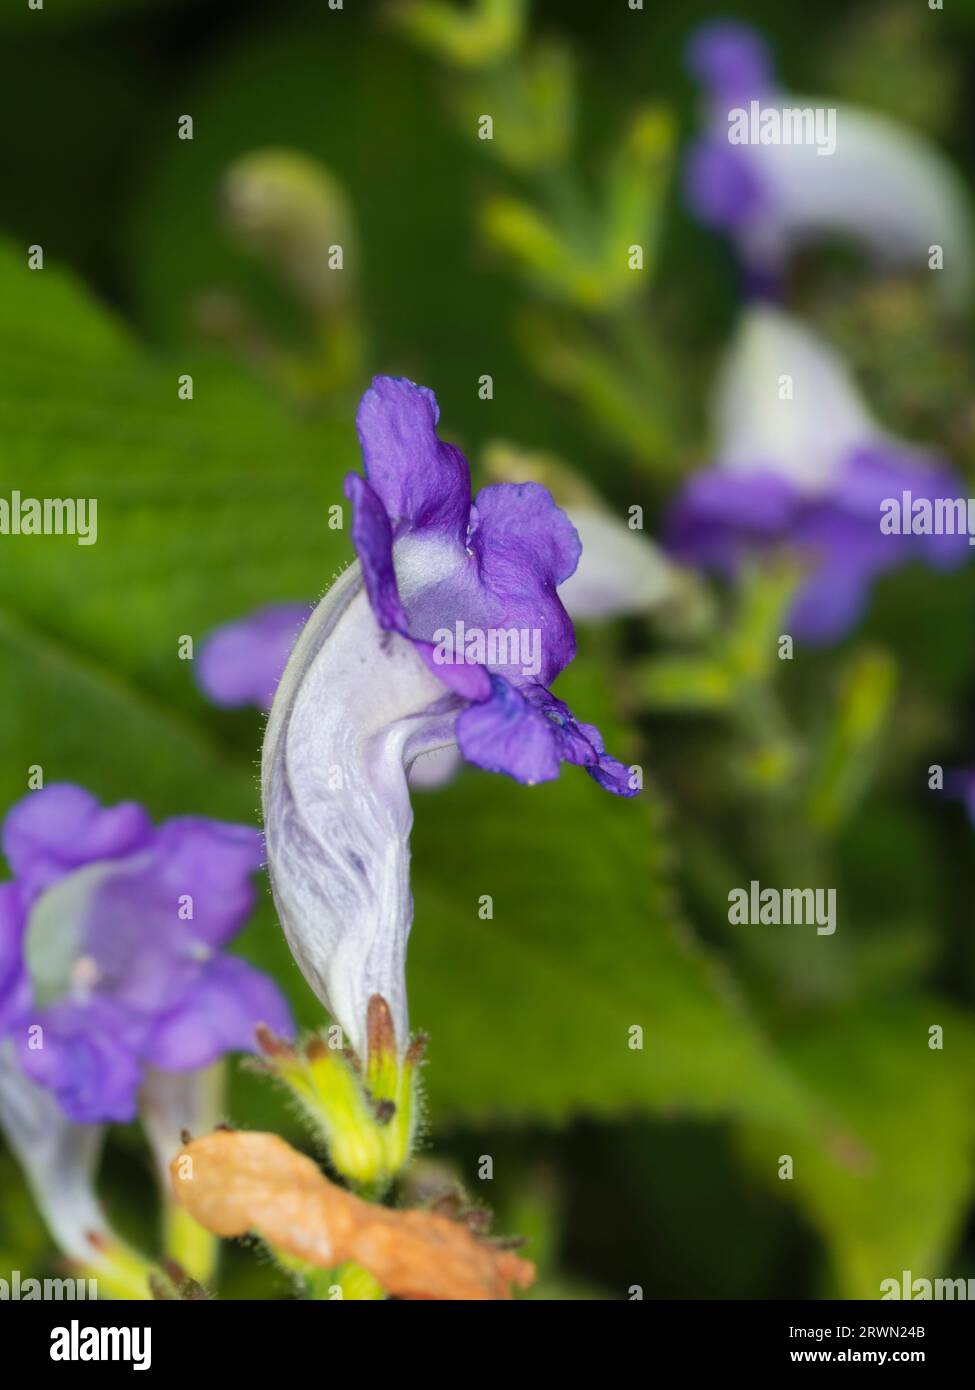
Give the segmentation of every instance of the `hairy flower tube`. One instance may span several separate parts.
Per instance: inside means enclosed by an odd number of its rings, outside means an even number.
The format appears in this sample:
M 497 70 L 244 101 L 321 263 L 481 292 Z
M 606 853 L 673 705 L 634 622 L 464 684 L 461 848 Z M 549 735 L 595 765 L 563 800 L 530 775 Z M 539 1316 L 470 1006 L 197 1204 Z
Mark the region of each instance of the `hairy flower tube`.
M 713 466 L 691 477 L 671 512 L 668 540 L 677 557 L 717 572 L 732 574 L 749 554 L 785 546 L 799 554 L 808 569 L 790 617 L 790 631 L 811 641 L 826 642 L 842 636 L 861 616 L 876 576 L 916 559 L 941 568 L 961 564 L 969 553 L 967 534 L 889 533 L 882 524 L 886 502 L 949 500 L 964 497 L 963 484 L 948 468 L 911 445 L 886 434 L 870 414 L 842 362 L 828 347 L 788 315 L 765 305 L 747 309 L 719 380 L 714 400 Z
M 928 271 L 934 246 L 943 253 L 937 287 L 950 303 L 967 288 L 972 270 L 971 215 L 960 183 L 945 159 L 927 141 L 892 119 L 861 109 L 784 92 L 778 85 L 768 45 L 754 29 L 733 21 L 717 21 L 703 25 L 692 37 L 687 53 L 688 67 L 707 96 L 706 129 L 690 149 L 685 171 L 686 196 L 697 218 L 729 235 L 753 286 L 775 289 L 796 249 L 825 237 L 839 237 L 861 246 L 877 265 Z
M 288 1007 L 272 980 L 222 950 L 243 925 L 255 901 L 254 874 L 262 863 L 262 841 L 256 829 L 199 818 L 176 818 L 156 826 L 135 802 L 104 808 L 87 790 L 68 784 L 54 784 L 26 796 L 9 811 L 2 828 L 2 848 L 15 878 L 0 885 L 0 1120 L 55 1237 L 72 1258 L 92 1257 L 88 1232 L 104 1247 L 109 1240 L 94 1197 L 93 1178 L 104 1123 L 134 1120 L 142 1103 L 152 1103 L 155 1138 L 162 1135 L 162 1116 L 173 1112 L 164 1078 L 178 1072 L 179 1113 L 192 1114 L 195 1080 L 205 1086 L 205 1069 L 229 1051 L 253 1049 L 261 1022 L 287 1035 L 293 1030 Z
M 574 529 L 543 487 L 533 483 L 485 487 L 472 502 L 468 465 L 458 450 L 437 437 L 438 408 L 432 392 L 405 380 L 379 376 L 361 400 L 357 420 L 366 474 L 347 477 L 357 561 L 330 588 L 302 632 L 279 685 L 266 731 L 263 759 L 263 800 L 270 875 L 280 918 L 295 957 L 316 994 L 344 1031 L 367 1076 L 373 1071 L 368 1038 L 369 1003 L 376 995 L 388 1006 L 397 1055 L 403 1059 L 409 1040 L 404 958 L 412 916 L 408 841 L 413 818 L 406 773 L 417 758 L 456 745 L 467 762 L 530 784 L 557 778 L 562 761 L 581 765 L 605 790 L 633 795 L 628 770 L 606 753 L 597 728 L 580 722 L 548 686 L 574 655 L 573 626 L 556 592 L 578 563 L 580 546 Z

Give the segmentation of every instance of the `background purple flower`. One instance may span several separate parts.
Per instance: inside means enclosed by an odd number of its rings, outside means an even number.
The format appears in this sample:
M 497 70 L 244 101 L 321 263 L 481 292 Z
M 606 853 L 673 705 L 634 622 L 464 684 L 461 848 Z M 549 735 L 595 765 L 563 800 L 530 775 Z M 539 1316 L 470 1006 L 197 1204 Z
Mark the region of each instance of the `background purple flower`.
M 944 778 L 944 795 L 952 799 L 963 801 L 971 823 L 975 826 L 975 766 L 963 766 L 946 771 Z
M 196 673 L 199 687 L 215 705 L 226 709 L 254 705 L 266 710 L 270 708 L 276 686 L 296 640 L 313 607 L 307 603 L 282 603 L 267 605 L 244 617 L 228 623 L 213 631 L 202 644 L 196 665 Z
M 934 241 L 943 248 L 944 260 L 933 287 L 952 306 L 971 281 L 971 210 L 956 174 L 936 148 L 907 127 L 887 117 L 820 97 L 796 96 L 783 90 L 777 81 L 768 45 L 759 33 L 743 23 L 723 20 L 706 23 L 693 35 L 687 50 L 687 66 L 705 96 L 704 129 L 688 150 L 684 171 L 685 197 L 697 219 L 724 232 L 733 242 L 753 292 L 777 291 L 795 250 L 826 237 L 838 237 L 865 249 L 874 263 L 929 274 L 929 252 Z M 729 139 L 731 113 L 748 112 L 754 100 L 761 113 L 791 109 L 820 113 L 821 129 L 817 138 L 734 143 Z
M 104 809 L 87 790 L 68 784 L 54 784 L 17 802 L 4 821 L 2 843 L 15 879 L 0 890 L 0 1024 L 15 1046 L 23 1071 L 53 1094 L 74 1122 L 127 1121 L 135 1117 L 138 1088 L 147 1065 L 177 1070 L 206 1066 L 227 1051 L 252 1048 L 258 1022 L 288 1034 L 292 1026 L 288 1008 L 274 983 L 242 961 L 220 954 L 241 928 L 255 903 L 253 876 L 262 864 L 262 840 L 256 829 L 199 818 L 177 818 L 154 827 L 143 809 L 131 802 Z
M 715 403 L 715 465 L 691 477 L 673 507 L 667 528 L 670 547 L 681 559 L 730 575 L 748 555 L 786 546 L 804 562 L 807 572 L 790 617 L 791 631 L 807 640 L 825 642 L 842 636 L 861 616 L 876 576 L 915 559 L 940 568 L 962 564 L 969 555 L 968 535 L 884 534 L 881 529 L 881 503 L 909 492 L 914 499 L 961 498 L 967 491 L 961 479 L 938 461 L 883 433 L 867 411 L 841 361 L 797 322 L 769 307 L 748 309 L 718 384 Z M 781 379 L 788 378 L 793 394 L 783 397 Z

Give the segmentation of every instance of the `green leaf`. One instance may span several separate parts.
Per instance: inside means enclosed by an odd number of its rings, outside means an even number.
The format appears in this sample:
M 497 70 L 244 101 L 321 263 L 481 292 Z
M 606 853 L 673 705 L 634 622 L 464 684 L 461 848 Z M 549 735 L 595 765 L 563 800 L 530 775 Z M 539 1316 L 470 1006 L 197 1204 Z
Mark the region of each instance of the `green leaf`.
M 29 765 L 41 764 L 46 779 L 79 780 L 107 799 L 135 797 L 158 815 L 190 812 L 256 820 L 260 720 L 210 710 L 193 685 L 190 663 L 177 659 L 180 636 L 199 638 L 215 623 L 273 599 L 313 596 L 349 556 L 344 533 L 328 531 L 326 507 L 341 498 L 341 475 L 355 463 L 352 423 L 292 415 L 242 375 L 229 381 L 203 362 L 194 366 L 194 400 L 179 401 L 175 382 L 188 363 L 151 361 L 56 267 L 30 272 L 19 252 L 0 251 L 0 415 L 7 485 L 28 495 L 97 497 L 98 543 L 80 547 L 72 536 L 2 537 L 0 644 L 7 715 L 0 729 L 0 787 L 4 806 L 25 792 Z M 435 1112 L 533 1111 L 554 1120 L 579 1107 L 608 1114 L 629 1106 L 732 1113 L 793 1125 L 810 1119 L 802 1093 L 775 1059 L 727 981 L 679 922 L 668 888 L 663 835 L 652 794 L 624 803 L 602 793 L 581 769 L 569 768 L 556 784 L 530 789 L 468 769 L 447 789 L 416 796 L 415 868 L 416 922 L 410 965 L 414 1020 L 432 1033 L 429 1087 Z M 267 904 L 242 939 L 241 950 L 280 977 L 308 1022 L 318 1019 Z M 626 737 L 606 698 L 605 653 L 581 655 L 564 686 L 583 717 L 599 719 L 613 748 L 626 756 Z M 494 897 L 494 920 L 478 918 L 478 898 Z M 642 1051 L 627 1045 L 634 1024 L 645 1030 Z
M 630 803 L 611 798 L 577 769 L 565 769 L 558 783 L 527 789 L 472 770 L 433 796 L 417 797 L 414 837 L 415 922 L 410 961 L 411 1008 L 415 1021 L 431 1032 L 429 1084 L 434 1109 L 559 1117 L 572 1107 L 610 1115 L 625 1107 L 712 1114 L 767 1111 L 795 1124 L 806 1117 L 803 1098 L 766 1047 L 728 980 L 676 920 L 664 879 L 661 828 L 651 794 Z M 479 919 L 479 899 L 492 897 L 493 919 Z M 630 1050 L 629 1029 L 643 1029 L 643 1050 Z
M 774 1182 L 781 1154 L 793 1155 L 794 1179 L 775 1182 L 781 1196 L 793 1199 L 821 1234 L 827 1246 L 834 1294 L 851 1298 L 879 1299 L 883 1279 L 900 1277 L 905 1268 L 921 1278 L 951 1277 L 954 1247 L 962 1233 L 972 1174 L 972 1151 L 975 1134 L 975 1038 L 970 1021 L 940 999 L 860 1004 L 803 1026 L 785 1041 L 785 1056 L 810 1089 L 815 1091 L 833 1112 L 832 1142 L 825 1146 L 805 1139 L 794 1142 L 778 1129 L 748 1130 L 744 1145 L 754 1166 Z M 929 1048 L 929 1030 L 935 1024 L 944 1028 L 943 1050 Z

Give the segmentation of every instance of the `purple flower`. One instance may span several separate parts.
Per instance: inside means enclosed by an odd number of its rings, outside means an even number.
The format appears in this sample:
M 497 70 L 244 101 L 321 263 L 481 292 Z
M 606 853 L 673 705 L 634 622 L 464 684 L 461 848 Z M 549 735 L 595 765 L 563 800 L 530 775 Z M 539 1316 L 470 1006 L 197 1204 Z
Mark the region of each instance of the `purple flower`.
M 945 773 L 943 792 L 947 798 L 964 802 L 970 821 L 975 825 L 975 766 L 965 766 L 952 769 Z
M 270 709 L 275 688 L 299 633 L 312 610 L 309 603 L 267 604 L 246 617 L 226 624 L 210 634 L 201 648 L 197 665 L 197 679 L 201 689 L 215 705 L 226 709 L 254 705 L 266 710 Z
M 487 469 L 493 481 L 506 483 L 527 476 L 550 486 L 556 497 L 559 483 L 573 499 L 560 505 L 578 535 L 582 548 L 577 568 L 558 586 L 559 598 L 573 622 L 601 621 L 632 614 L 648 613 L 674 602 L 682 591 L 683 576 L 658 546 L 615 516 L 575 476 L 545 456 L 534 456 L 496 445 Z M 197 668 L 198 685 L 213 703 L 226 709 L 249 705 L 268 710 L 295 642 L 314 605 L 283 603 L 266 605 L 215 630 L 204 640 Z M 410 780 L 412 786 L 437 786 L 452 776 L 463 759 L 455 747 L 420 759 L 411 767 Z
M 715 466 L 692 477 L 672 510 L 668 539 L 677 556 L 718 572 L 733 573 L 747 554 L 786 545 L 800 554 L 809 569 L 791 616 L 791 631 L 811 641 L 826 642 L 843 635 L 862 615 L 875 576 L 916 559 L 940 568 L 961 564 L 969 553 L 967 534 L 927 534 L 920 522 L 910 531 L 910 504 L 963 498 L 961 482 L 950 470 L 901 441 L 884 434 L 865 407 L 841 361 L 812 335 L 784 313 L 765 307 L 748 309 L 718 385 L 715 414 Z M 884 520 L 895 511 L 907 525 L 895 535 Z
M 204 1067 L 228 1051 L 252 1048 L 257 1023 L 290 1031 L 288 1008 L 273 982 L 244 962 L 221 953 L 251 912 L 256 894 L 252 878 L 263 862 L 261 836 L 255 829 L 198 818 L 177 818 L 154 827 L 143 809 L 131 802 L 104 809 L 87 790 L 64 783 L 29 794 L 10 810 L 3 826 L 3 848 L 15 880 L 0 887 L 0 1027 L 14 1048 L 23 1074 L 53 1094 L 67 1117 L 78 1123 L 132 1120 L 137 1111 L 137 1095 L 147 1067 L 183 1071 Z
M 578 563 L 580 546 L 575 530 L 544 488 L 534 483 L 489 485 L 472 502 L 468 465 L 458 450 L 437 437 L 438 408 L 432 392 L 402 379 L 378 377 L 362 399 L 357 420 L 367 476 L 350 475 L 345 486 L 353 505 L 352 535 L 359 559 L 331 588 L 302 632 L 277 691 L 266 734 L 263 762 L 264 809 L 270 873 L 279 913 L 294 954 L 312 987 L 363 1056 L 369 996 L 381 993 L 392 1010 L 400 1049 L 408 1042 L 404 971 L 411 912 L 408 841 L 412 820 L 406 773 L 417 759 L 456 744 L 465 760 L 528 784 L 554 779 L 565 761 L 581 766 L 606 790 L 625 796 L 635 792 L 627 769 L 605 752 L 598 730 L 580 721 L 547 687 L 575 655 L 572 623 L 556 592 Z
M 378 377 L 362 399 L 357 420 L 367 478 L 349 474 L 345 488 L 353 506 L 353 537 L 374 616 L 381 629 L 404 636 L 447 689 L 467 702 L 456 720 L 457 741 L 464 758 L 491 771 L 505 772 L 527 784 L 557 777 L 561 761 L 580 764 L 606 789 L 628 795 L 626 770 L 603 751 L 600 737 L 591 726 L 578 724 L 569 710 L 545 689 L 576 654 L 572 623 L 555 590 L 574 573 L 582 551 L 577 532 L 543 486 L 533 483 L 486 486 L 472 502 L 468 465 L 458 450 L 435 435 L 439 411 L 433 393 L 404 380 Z M 437 661 L 443 633 L 455 634 L 458 621 L 472 634 L 497 634 L 538 635 L 538 670 L 525 671 L 524 643 L 506 645 L 499 660 L 454 652 L 454 661 Z M 484 737 L 488 725 L 497 729 L 496 742 Z
M 927 274 L 932 246 L 943 248 L 943 267 L 938 274 L 938 287 L 951 304 L 970 280 L 972 234 L 967 197 L 949 164 L 926 141 L 894 120 L 856 108 L 787 94 L 779 88 L 768 48 L 759 33 L 735 21 L 716 21 L 700 27 L 687 46 L 687 66 L 706 96 L 705 131 L 690 148 L 685 169 L 685 191 L 690 208 L 701 221 L 729 235 L 753 286 L 759 290 L 777 287 L 795 250 L 808 242 L 835 235 L 861 245 L 880 266 L 902 266 Z

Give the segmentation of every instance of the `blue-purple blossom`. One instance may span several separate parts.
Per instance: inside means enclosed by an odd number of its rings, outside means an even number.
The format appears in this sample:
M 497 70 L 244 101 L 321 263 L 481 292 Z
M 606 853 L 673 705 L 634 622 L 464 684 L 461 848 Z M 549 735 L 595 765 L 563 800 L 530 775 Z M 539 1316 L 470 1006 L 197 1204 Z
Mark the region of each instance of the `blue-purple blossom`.
M 200 688 L 215 705 L 224 708 L 236 708 L 253 705 L 266 710 L 270 709 L 275 689 L 299 633 L 312 610 L 311 603 L 277 603 L 266 605 L 240 619 L 227 623 L 212 632 L 201 646 L 196 666 L 196 674 Z
M 135 802 L 104 808 L 87 790 L 68 784 L 54 784 L 26 796 L 9 811 L 2 830 L 3 851 L 15 878 L 0 886 L 0 1028 L 25 1076 L 52 1095 L 68 1118 L 78 1124 L 130 1120 L 136 1115 L 138 1093 L 148 1068 L 182 1072 L 204 1068 L 228 1051 L 251 1049 L 259 1022 L 285 1033 L 292 1029 L 288 1007 L 273 981 L 224 950 L 249 916 L 255 900 L 254 876 L 263 860 L 261 835 L 253 828 L 186 816 L 155 825 Z
M 400 378 L 377 377 L 361 401 L 356 423 L 363 452 L 365 477 L 349 474 L 345 486 L 353 507 L 353 536 L 369 600 L 379 628 L 405 637 L 448 690 L 465 702 L 456 719 L 457 746 L 468 761 L 528 784 L 557 778 L 562 761 L 581 765 L 606 791 L 631 796 L 627 769 L 605 752 L 599 731 L 581 722 L 546 689 L 576 654 L 572 622 L 556 590 L 575 573 L 582 552 L 578 533 L 544 487 L 536 483 L 487 485 L 472 499 L 469 467 L 459 450 L 437 438 L 438 405 L 432 392 Z M 541 648 L 540 670 L 526 675 L 513 656 L 499 664 L 468 657 L 453 664 L 436 664 L 436 636 L 461 622 L 473 632 L 539 632 Z
M 975 766 L 966 766 L 951 769 L 944 774 L 944 795 L 951 799 L 963 802 L 970 820 L 975 826 Z
M 969 553 L 967 534 L 886 534 L 882 522 L 885 502 L 956 500 L 966 495 L 961 480 L 940 461 L 883 432 L 867 410 L 841 360 L 807 330 L 779 310 L 758 306 L 747 310 L 717 386 L 714 414 L 713 466 L 691 477 L 669 517 L 668 540 L 677 557 L 719 573 L 732 574 L 748 555 L 786 546 L 803 560 L 807 570 L 790 619 L 790 631 L 811 641 L 826 642 L 842 636 L 862 615 L 876 576 L 915 560 L 943 569 L 963 563 Z
M 438 406 L 432 392 L 405 380 L 379 376 L 362 399 L 357 418 L 366 476 L 350 475 L 345 486 L 353 506 L 352 534 L 359 560 L 334 583 L 301 634 L 278 688 L 266 733 L 263 763 L 264 812 L 270 874 L 282 924 L 303 973 L 363 1056 L 368 999 L 380 993 L 390 1006 L 401 1050 L 408 1036 L 404 973 L 406 942 L 412 917 L 408 846 L 412 817 L 406 773 L 417 760 L 456 745 L 466 761 L 530 784 L 557 778 L 563 761 L 583 767 L 604 789 L 626 797 L 635 791 L 627 768 L 606 753 L 598 729 L 581 721 L 547 688 L 575 654 L 574 628 L 556 590 L 577 567 L 579 536 L 543 486 L 533 483 L 492 485 L 472 499 L 468 465 L 459 450 L 437 437 Z M 491 634 L 537 635 L 537 671 L 527 674 L 516 644 L 496 660 L 468 645 L 448 658 L 443 640 L 460 626 L 491 650 Z
M 660 549 L 597 503 L 579 501 L 563 508 L 583 546 L 577 567 L 559 586 L 559 597 L 573 622 L 599 621 L 648 612 L 666 605 L 677 588 L 677 570 Z M 224 624 L 209 634 L 202 645 L 195 670 L 200 688 L 212 703 L 225 709 L 252 706 L 269 711 L 274 691 L 312 606 L 298 603 L 272 603 Z M 410 776 L 413 785 L 426 785 L 425 771 L 415 765 Z M 449 759 L 450 766 L 455 767 L 460 755 Z M 437 785 L 443 778 L 435 777 L 429 784 Z
M 890 118 L 826 99 L 792 95 L 780 88 L 767 44 L 757 31 L 735 21 L 713 21 L 696 30 L 688 46 L 686 63 L 706 98 L 704 130 L 690 148 L 685 169 L 685 191 L 690 208 L 701 221 L 724 232 L 733 243 L 753 289 L 776 290 L 795 251 L 810 242 L 836 236 L 861 246 L 876 264 L 928 272 L 933 246 L 942 249 L 943 265 L 936 274 L 936 287 L 950 303 L 965 291 L 971 275 L 972 238 L 970 212 L 963 189 L 947 161 L 927 141 Z

